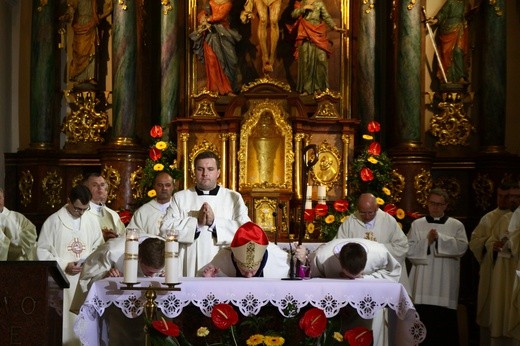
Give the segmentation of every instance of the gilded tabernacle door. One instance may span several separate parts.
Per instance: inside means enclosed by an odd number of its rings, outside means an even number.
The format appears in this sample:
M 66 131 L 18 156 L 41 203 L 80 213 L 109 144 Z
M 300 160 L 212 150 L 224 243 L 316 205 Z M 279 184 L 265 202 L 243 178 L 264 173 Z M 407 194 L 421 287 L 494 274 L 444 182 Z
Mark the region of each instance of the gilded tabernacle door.
M 252 100 L 250 110 L 245 114 L 240 134 L 240 148 L 238 153 L 239 165 L 239 185 L 240 189 L 268 188 L 275 189 L 291 190 L 294 154 L 292 147 L 292 130 L 286 119 L 288 115 L 284 111 L 282 106 L 283 100 Z

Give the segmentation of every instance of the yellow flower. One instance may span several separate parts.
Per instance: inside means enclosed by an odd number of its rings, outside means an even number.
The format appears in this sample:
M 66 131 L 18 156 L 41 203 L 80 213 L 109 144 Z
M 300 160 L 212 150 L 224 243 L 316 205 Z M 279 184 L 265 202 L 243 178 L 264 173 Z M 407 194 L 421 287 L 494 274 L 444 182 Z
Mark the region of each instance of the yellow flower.
M 283 345 L 285 341 L 286 340 L 282 337 L 276 336 L 265 336 L 264 340 L 264 344 L 267 346 L 276 346 Z
M 391 194 L 391 192 L 387 187 L 383 187 L 382 191 L 384 191 L 382 192 L 388 196 L 392 195 Z
M 380 205 L 384 205 L 385 203 L 385 202 L 382 198 L 378 197 L 376 199 L 377 204 Z
M 346 221 L 349 217 L 349 215 L 346 215 L 342 217 L 340 221 L 342 223 Z
M 168 144 L 166 142 L 162 141 L 158 141 L 155 146 L 156 146 L 156 148 L 163 151 L 164 150 L 168 147 Z
M 373 140 L 374 138 L 373 136 L 366 134 L 364 134 L 363 137 L 363 139 L 368 140 Z
M 371 156 L 367 159 L 370 163 L 375 164 L 379 163 L 377 162 L 379 161 L 372 156 Z
M 155 164 L 153 167 L 154 171 L 162 171 L 164 169 L 164 165 L 159 163 Z
M 209 335 L 209 329 L 206 327 L 204 327 L 202 326 L 198 328 L 197 332 L 197 336 L 200 337 L 207 337 L 205 336 Z
M 330 224 L 334 222 L 335 220 L 335 219 L 334 215 L 328 215 L 325 219 L 325 223 L 328 224 Z
M 255 334 L 255 335 L 250 336 L 246 343 L 249 346 L 254 346 L 262 344 L 264 341 L 264 336 L 259 334 Z
M 147 194 L 149 196 L 147 197 L 154 198 L 157 194 L 155 190 L 156 189 L 151 189 L 153 190 L 149 190 Z
M 343 342 L 343 338 L 342 334 L 338 332 L 334 332 L 333 337 L 333 338 L 339 342 Z
M 309 223 L 307 226 L 307 231 L 310 235 L 311 234 L 314 232 L 315 228 L 314 224 L 313 223 Z
M 404 219 L 405 215 L 405 211 L 403 209 L 399 208 L 396 212 L 396 217 L 401 220 Z

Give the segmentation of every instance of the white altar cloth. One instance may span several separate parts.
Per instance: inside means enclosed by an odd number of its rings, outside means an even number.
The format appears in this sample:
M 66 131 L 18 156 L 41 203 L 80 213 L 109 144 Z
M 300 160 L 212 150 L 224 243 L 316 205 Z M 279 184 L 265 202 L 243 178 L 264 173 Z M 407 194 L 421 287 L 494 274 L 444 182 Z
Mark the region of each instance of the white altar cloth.
M 342 308 L 348 305 L 354 307 L 362 318 L 367 319 L 373 318 L 376 312 L 386 307 L 390 308 L 390 345 L 415 345 L 424 340 L 426 330 L 402 284 L 380 279 L 359 279 L 355 280 L 323 279 L 316 278 L 297 281 L 261 278 L 180 278 L 180 291 L 157 291 L 156 303 L 158 309 L 166 316 L 172 318 L 179 316 L 186 305 L 192 304 L 198 307 L 203 314 L 209 317 L 214 305 L 218 303 L 228 303 L 237 307 L 244 316 L 257 315 L 265 305 L 269 303 L 277 307 L 282 316 L 288 304 L 294 304 L 298 311 L 308 304 L 323 309 L 327 317 L 335 316 Z M 127 318 L 134 318 L 144 313 L 145 291 L 122 289 L 122 278 L 107 278 L 94 283 L 90 290 L 77 318 L 74 329 L 84 345 L 100 345 L 99 322 L 106 308 L 113 304 L 119 308 Z M 141 287 L 160 287 L 165 278 L 139 278 Z

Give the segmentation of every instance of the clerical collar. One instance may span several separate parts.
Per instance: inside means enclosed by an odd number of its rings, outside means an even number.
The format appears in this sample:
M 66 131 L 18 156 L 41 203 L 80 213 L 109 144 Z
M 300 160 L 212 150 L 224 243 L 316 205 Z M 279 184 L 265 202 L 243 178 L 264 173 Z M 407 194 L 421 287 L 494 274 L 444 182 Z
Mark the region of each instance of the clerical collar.
M 220 187 L 218 184 L 214 189 L 207 191 L 201 190 L 197 187 L 195 185 L 195 189 L 197 193 L 197 195 L 209 195 L 216 196 L 218 193 Z
M 438 218 L 433 218 L 432 216 L 428 215 L 427 217 L 426 215 L 426 220 L 428 223 L 443 224 L 447 221 L 448 217 L 447 215 L 443 215 L 442 217 Z

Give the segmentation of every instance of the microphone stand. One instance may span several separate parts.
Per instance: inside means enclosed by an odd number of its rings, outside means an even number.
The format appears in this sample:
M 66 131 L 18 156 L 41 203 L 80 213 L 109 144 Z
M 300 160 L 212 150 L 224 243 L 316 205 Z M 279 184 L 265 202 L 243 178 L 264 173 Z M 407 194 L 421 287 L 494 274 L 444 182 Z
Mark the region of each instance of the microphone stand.
M 287 230 L 289 245 L 289 253 L 290 257 L 289 266 L 289 277 L 286 278 L 282 278 L 282 280 L 301 280 L 301 278 L 296 276 L 295 274 L 295 270 L 294 255 L 290 238 L 290 231 L 288 227 Z M 285 205 L 282 203 L 280 203 L 279 206 L 282 211 L 282 227 L 285 228 L 285 222 L 286 218 Z

